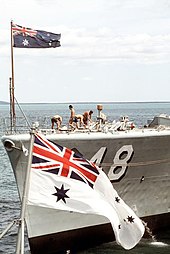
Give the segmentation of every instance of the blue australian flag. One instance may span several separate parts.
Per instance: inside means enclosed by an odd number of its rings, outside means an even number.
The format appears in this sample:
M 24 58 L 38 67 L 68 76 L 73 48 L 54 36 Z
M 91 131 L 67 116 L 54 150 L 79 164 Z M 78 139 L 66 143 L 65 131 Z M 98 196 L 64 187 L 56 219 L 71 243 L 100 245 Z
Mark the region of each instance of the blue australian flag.
M 15 24 L 12 24 L 13 43 L 13 47 L 24 48 L 53 48 L 58 47 L 60 46 L 60 42 L 61 34 L 56 34 L 49 32 L 41 30 L 34 30 L 30 28 L 26 28 Z

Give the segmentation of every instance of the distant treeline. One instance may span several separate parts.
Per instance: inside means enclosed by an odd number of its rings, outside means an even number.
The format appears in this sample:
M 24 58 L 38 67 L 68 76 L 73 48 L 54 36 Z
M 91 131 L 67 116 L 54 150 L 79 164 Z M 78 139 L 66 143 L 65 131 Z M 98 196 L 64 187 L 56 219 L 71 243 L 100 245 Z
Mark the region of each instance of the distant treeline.
M 0 101 L 0 104 L 9 104 L 9 103 L 4 101 Z

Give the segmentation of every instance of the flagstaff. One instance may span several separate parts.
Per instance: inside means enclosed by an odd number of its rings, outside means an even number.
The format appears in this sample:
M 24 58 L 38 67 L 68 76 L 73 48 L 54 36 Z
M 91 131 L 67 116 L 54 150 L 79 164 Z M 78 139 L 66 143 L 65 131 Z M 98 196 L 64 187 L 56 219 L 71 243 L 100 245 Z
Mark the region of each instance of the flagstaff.
M 23 254 L 24 252 L 24 237 L 25 219 L 26 206 L 28 194 L 29 188 L 30 176 L 30 172 L 32 161 L 32 156 L 34 140 L 35 129 L 33 128 L 32 127 L 30 134 L 30 141 L 29 154 L 27 168 L 26 172 L 24 188 L 23 192 L 21 208 L 21 213 L 19 226 L 18 231 L 18 237 L 17 241 L 16 254 Z
M 10 78 L 10 106 L 11 128 L 11 132 L 16 129 L 15 101 L 17 102 L 14 95 L 14 60 L 13 47 L 22 48 L 55 48 L 60 46 L 60 40 L 61 34 L 56 34 L 49 32 L 41 30 L 36 30 L 13 24 L 13 21 L 11 21 L 11 68 L 12 78 Z M 16 254 L 24 254 L 24 239 L 25 217 L 25 213 L 26 209 L 29 186 L 30 170 L 32 162 L 32 153 L 34 140 L 35 128 L 33 127 L 30 132 L 31 138 L 30 136 L 29 157 L 27 163 L 26 175 L 25 175 L 23 191 L 21 209 L 18 232 L 18 236 L 16 250 Z
M 12 121 L 13 117 L 13 113 L 11 112 L 13 112 L 12 105 L 12 79 L 10 76 L 9 81 L 9 87 L 10 101 L 10 130 L 12 134 L 13 119 Z
M 14 83 L 14 63 L 13 48 L 13 34 L 12 29 L 13 25 L 13 21 L 11 21 L 11 71 L 12 77 L 11 82 L 12 80 L 11 85 L 11 87 L 10 92 L 11 90 L 10 97 L 11 113 L 11 117 L 12 117 L 11 121 L 12 125 L 11 128 L 12 130 L 12 126 L 15 130 L 16 124 L 16 120 L 15 107 L 15 103 L 14 88 L 15 90 Z

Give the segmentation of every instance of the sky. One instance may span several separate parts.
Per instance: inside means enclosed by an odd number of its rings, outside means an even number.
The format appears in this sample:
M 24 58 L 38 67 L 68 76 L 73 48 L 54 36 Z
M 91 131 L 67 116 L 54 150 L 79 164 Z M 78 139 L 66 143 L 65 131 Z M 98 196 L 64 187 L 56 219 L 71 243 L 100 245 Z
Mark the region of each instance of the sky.
M 11 76 L 11 67 L 10 24 L 11 20 L 16 24 L 37 30 L 43 30 L 55 33 L 61 33 L 61 47 L 45 49 L 30 49 L 14 48 L 14 72 L 15 96 L 18 102 L 27 102 L 31 103 L 38 102 L 54 103 L 71 102 L 126 102 L 161 101 L 170 101 L 170 0 L 31 0 L 27 1 L 23 0 L 0 0 L 0 101 L 9 101 L 9 79 Z

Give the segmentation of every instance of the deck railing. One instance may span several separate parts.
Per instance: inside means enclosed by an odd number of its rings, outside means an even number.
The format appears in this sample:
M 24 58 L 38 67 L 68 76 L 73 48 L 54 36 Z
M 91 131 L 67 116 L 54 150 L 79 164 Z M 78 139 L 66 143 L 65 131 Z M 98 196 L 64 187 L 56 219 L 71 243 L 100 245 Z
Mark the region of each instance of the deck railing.
M 34 123 L 38 123 L 39 127 L 39 128 L 44 129 L 50 129 L 51 127 L 50 118 L 48 117 L 29 117 L 27 120 L 23 117 L 16 117 L 15 123 L 12 127 L 10 117 L 6 117 L 4 118 L 0 118 L 0 132 L 2 133 L 9 134 L 16 133 L 20 133 L 29 132 L 30 128 Z

